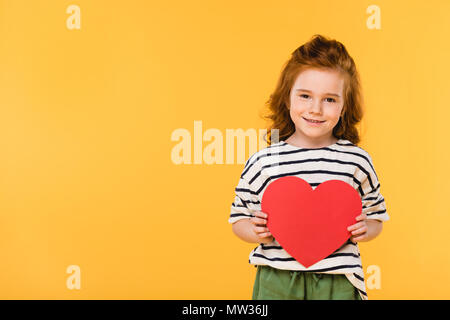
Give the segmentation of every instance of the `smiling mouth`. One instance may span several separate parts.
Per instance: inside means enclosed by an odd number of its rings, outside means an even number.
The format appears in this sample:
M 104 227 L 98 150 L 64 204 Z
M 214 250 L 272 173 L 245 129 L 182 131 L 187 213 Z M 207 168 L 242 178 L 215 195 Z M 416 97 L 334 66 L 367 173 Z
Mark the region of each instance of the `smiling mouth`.
M 324 120 L 325 121 L 320 121 L 306 118 L 303 117 L 303 119 L 304 119 L 309 122 L 314 123 L 322 123 L 326 121 Z

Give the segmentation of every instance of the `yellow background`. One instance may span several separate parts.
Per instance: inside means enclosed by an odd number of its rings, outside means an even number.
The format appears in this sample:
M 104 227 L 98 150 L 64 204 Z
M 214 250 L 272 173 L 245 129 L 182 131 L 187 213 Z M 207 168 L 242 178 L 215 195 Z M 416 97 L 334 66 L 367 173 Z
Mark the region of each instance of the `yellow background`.
M 450 215 L 447 203 L 450 190 L 449 151 L 448 147 L 450 108 L 448 44 L 450 1 L 188 1 L 55 1 L 3 0 L 0 6 L 0 299 L 250 299 L 256 269 L 247 263 L 250 251 L 256 246 L 237 239 L 227 221 L 243 164 L 175 165 L 171 159 L 171 149 L 178 143 L 170 140 L 173 130 L 186 127 L 194 138 L 193 121 L 202 121 L 203 129 L 218 128 L 225 138 L 225 129 L 264 129 L 265 122 L 258 116 L 275 85 L 282 66 L 293 50 L 317 33 L 342 41 L 353 57 L 361 74 L 366 109 L 361 146 L 372 155 L 391 220 L 385 223 L 383 233 L 371 242 L 360 244 L 364 272 L 370 264 L 381 267 L 381 290 L 368 290 L 369 299 L 448 299 L 450 256 L 448 252 Z M 73 3 L 81 8 L 81 30 L 68 30 L 66 8 Z M 381 30 L 368 30 L 366 8 L 374 3 L 381 8 Z M 68 265 L 81 267 L 81 290 L 69 290 L 66 286 Z

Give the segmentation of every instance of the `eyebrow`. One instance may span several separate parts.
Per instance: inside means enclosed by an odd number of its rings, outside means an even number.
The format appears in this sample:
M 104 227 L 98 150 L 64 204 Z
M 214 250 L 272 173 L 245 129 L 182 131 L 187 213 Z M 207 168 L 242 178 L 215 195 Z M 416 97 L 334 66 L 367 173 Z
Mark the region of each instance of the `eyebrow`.
M 312 91 L 305 89 L 303 89 L 299 88 L 301 89 L 296 89 L 296 91 L 303 91 L 307 92 L 312 93 Z M 329 95 L 333 96 L 340 97 L 340 95 L 333 93 L 327 93 L 324 95 Z

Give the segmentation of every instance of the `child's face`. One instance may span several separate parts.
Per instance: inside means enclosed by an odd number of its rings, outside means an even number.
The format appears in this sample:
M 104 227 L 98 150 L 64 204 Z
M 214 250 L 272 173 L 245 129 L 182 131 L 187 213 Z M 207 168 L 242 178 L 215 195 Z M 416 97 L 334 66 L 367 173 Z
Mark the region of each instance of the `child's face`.
M 314 69 L 306 69 L 300 73 L 295 81 L 290 94 L 290 116 L 295 125 L 297 137 L 301 139 L 308 139 L 316 141 L 321 141 L 332 138 L 332 131 L 339 120 L 344 104 L 343 89 L 344 91 L 344 78 L 339 72 L 334 70 Z M 318 124 L 308 122 L 306 119 L 325 121 Z

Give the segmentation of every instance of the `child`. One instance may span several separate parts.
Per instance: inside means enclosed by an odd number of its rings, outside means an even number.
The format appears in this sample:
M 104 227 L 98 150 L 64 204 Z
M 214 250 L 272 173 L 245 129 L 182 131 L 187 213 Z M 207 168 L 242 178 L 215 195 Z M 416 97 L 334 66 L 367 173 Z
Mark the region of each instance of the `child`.
M 357 145 L 360 139 L 355 125 L 362 120 L 362 101 L 359 76 L 354 63 L 343 44 L 316 34 L 311 40 L 295 50 L 283 70 L 275 90 L 268 102 L 270 114 L 267 118 L 272 121 L 268 135 L 269 146 L 251 155 L 247 161 L 235 190 L 236 194 L 229 219 L 234 233 L 245 242 L 260 243 L 249 255 L 249 263 L 257 267 L 252 299 L 342 299 L 367 300 L 362 264 L 357 242 L 373 240 L 382 231 L 382 222 L 389 220 L 384 199 L 380 192 L 380 185 L 370 155 Z M 314 190 L 322 182 L 333 179 L 345 181 L 357 190 L 362 200 L 362 213 L 348 229 L 352 235 L 348 241 L 326 258 L 307 268 L 303 266 L 287 253 L 273 237 L 267 227 L 267 214 L 261 211 L 261 201 L 265 188 L 276 179 L 285 176 L 297 176 L 308 182 Z

